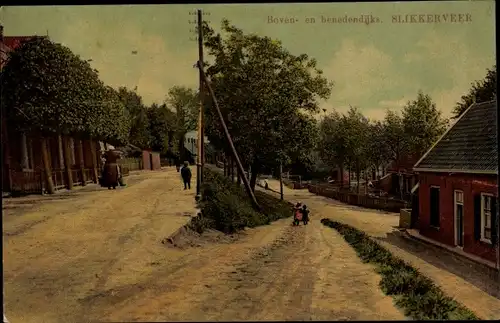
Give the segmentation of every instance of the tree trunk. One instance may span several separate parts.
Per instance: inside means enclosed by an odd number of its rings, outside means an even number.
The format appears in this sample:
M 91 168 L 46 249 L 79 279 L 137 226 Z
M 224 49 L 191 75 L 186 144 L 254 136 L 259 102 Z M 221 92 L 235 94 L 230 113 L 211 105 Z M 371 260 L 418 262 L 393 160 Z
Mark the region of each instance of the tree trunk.
M 22 133 L 21 138 L 21 149 L 22 165 L 22 169 L 29 169 L 29 158 L 27 144 L 27 137 L 25 133 Z
M 67 138 L 63 138 L 63 149 L 65 166 L 66 174 L 66 181 L 67 189 L 72 190 L 73 188 L 72 166 L 71 158 L 71 154 L 69 144 L 69 138 L 65 137 Z
M 365 170 L 365 187 L 364 194 L 367 195 L 368 193 L 368 170 Z
M 359 194 L 360 190 L 360 170 L 359 165 L 360 164 L 356 163 L 356 171 L 357 187 L 357 194 Z
M 225 156 L 224 155 L 223 161 L 224 177 L 228 176 L 227 175 L 227 160 Z
M 255 187 L 258 173 L 260 168 L 260 164 L 256 161 L 254 161 L 251 166 L 251 170 L 250 185 L 252 191 L 255 191 Z
M 80 172 L 82 186 L 86 186 L 86 179 L 87 181 L 85 174 L 84 155 L 83 146 L 83 140 L 79 139 L 77 140 L 78 160 L 78 161 Z
M 234 181 L 234 161 L 232 157 L 230 160 L 230 177 L 232 184 Z
M 280 199 L 283 200 L 284 198 L 283 191 L 283 187 L 282 170 L 282 163 L 280 162 L 279 172 L 280 188 Z
M 343 163 L 341 163 L 339 169 L 340 167 L 340 186 L 341 190 L 343 188 L 344 180 L 344 175 L 343 177 L 344 170 Z
M 92 160 L 92 169 L 93 181 L 94 183 L 98 183 L 98 163 L 96 149 L 95 142 L 91 137 L 90 141 L 90 145 Z
M 45 137 L 42 137 L 40 140 L 42 156 L 42 158 L 44 170 L 45 181 L 47 186 L 47 191 L 50 195 L 55 193 L 54 183 L 53 183 L 51 166 L 49 162 L 49 156 L 47 144 L 47 141 Z
M 7 123 L 5 117 L 2 117 L 2 138 L 3 160 L 3 164 L 4 162 L 3 169 L 3 185 L 5 182 L 4 190 L 11 192 L 12 188 L 12 183 L 11 162 L 10 147 L 8 138 L 9 132 L 7 128 Z
M 241 177 L 238 171 L 237 174 L 237 185 L 240 186 L 242 181 Z

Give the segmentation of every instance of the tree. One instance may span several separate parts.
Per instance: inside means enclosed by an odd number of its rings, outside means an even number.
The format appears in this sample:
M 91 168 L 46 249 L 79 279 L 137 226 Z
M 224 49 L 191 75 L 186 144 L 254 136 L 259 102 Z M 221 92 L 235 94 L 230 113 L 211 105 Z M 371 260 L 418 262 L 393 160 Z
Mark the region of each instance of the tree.
M 295 56 L 285 49 L 279 41 L 253 34 L 246 34 L 225 20 L 222 24 L 223 35 L 217 34 L 205 24 L 204 31 L 206 38 L 205 45 L 210 55 L 214 56 L 215 62 L 207 68 L 207 75 L 210 79 L 222 112 L 227 121 L 228 129 L 244 165 L 251 168 L 250 186 L 254 189 L 257 177 L 263 166 L 276 164 L 280 161 L 289 162 L 298 151 L 305 151 L 300 145 L 310 146 L 306 141 L 313 136 L 311 119 L 303 112 L 318 112 L 318 98 L 329 98 L 331 86 L 316 66 L 316 61 L 304 54 Z M 209 103 L 205 110 L 207 121 L 207 134 L 213 144 L 227 151 L 222 134 L 220 121 Z M 300 142 L 293 142 L 289 138 L 298 138 Z M 296 134 L 302 134 L 299 139 Z
M 346 164 L 348 156 L 348 140 L 345 126 L 344 117 L 335 111 L 326 116 L 322 120 L 319 127 L 319 132 L 318 149 L 320 158 L 329 168 L 333 169 L 339 167 L 341 175 L 340 182 L 341 187 L 343 186 L 344 168 Z
M 471 88 L 467 94 L 461 97 L 461 101 L 457 103 L 453 111 L 453 119 L 460 117 L 467 108 L 475 102 L 479 103 L 488 101 L 496 99 L 497 74 L 496 73 L 496 63 L 491 69 L 487 69 L 486 77 L 482 80 L 473 82 Z
M 415 156 L 422 156 L 430 147 L 444 132 L 449 122 L 441 116 L 441 112 L 437 109 L 435 104 L 429 95 L 427 95 L 420 91 L 417 96 L 416 100 L 408 102 L 403 109 L 402 114 L 402 122 L 409 154 Z
M 342 118 L 342 122 L 344 122 L 344 127 L 346 135 L 347 149 L 347 156 L 351 166 L 353 167 L 356 173 L 357 181 L 357 189 L 359 194 L 360 173 L 368 167 L 368 150 L 367 150 L 369 134 L 368 135 L 369 125 L 369 120 L 361 113 L 357 107 L 350 107 L 347 115 Z
M 44 38 L 35 38 L 24 43 L 17 49 L 9 53 L 9 59 L 2 73 L 2 104 L 11 124 L 15 124 L 19 131 L 36 131 L 42 134 L 49 134 L 54 133 L 67 135 L 71 134 L 83 137 L 91 135 L 104 140 L 112 140 L 117 138 L 108 138 L 108 133 L 120 133 L 124 125 L 109 122 L 112 117 L 108 113 L 109 104 L 106 102 L 104 85 L 99 79 L 97 71 L 93 70 L 87 61 L 82 60 L 68 48 Z
M 54 188 L 51 173 L 47 143 L 46 137 L 56 135 L 70 135 L 75 138 L 84 139 L 91 137 L 117 144 L 126 142 L 127 138 L 123 135 L 128 132 L 128 123 L 124 122 L 124 111 L 122 106 L 110 96 L 107 89 L 99 79 L 97 71 L 92 69 L 87 61 L 82 60 L 68 48 L 50 41 L 46 38 L 35 37 L 31 40 L 23 43 L 20 47 L 9 53 L 9 59 L 2 73 L 2 111 L 9 120 L 9 128 L 21 132 L 28 132 L 39 136 L 43 163 L 47 186 L 49 193 L 54 193 Z M 71 170 L 67 167 L 68 184 L 70 188 L 72 179 Z M 68 156 L 68 149 L 65 149 L 65 155 Z
M 167 108 L 166 104 L 158 105 L 159 104 L 154 104 L 147 109 L 151 139 L 150 140 L 152 149 L 160 152 L 166 155 L 172 148 L 176 124 L 176 116 L 174 112 Z
M 384 122 L 384 133 L 385 143 L 389 153 L 390 160 L 395 162 L 396 165 L 399 165 L 404 154 L 407 150 L 407 145 L 403 121 L 402 117 L 394 111 L 388 110 L 385 117 Z
M 369 136 L 367 146 L 367 154 L 369 166 L 373 167 L 377 173 L 379 168 L 390 159 L 390 153 L 389 148 L 385 139 L 385 130 L 383 122 L 377 121 L 370 124 L 368 132 Z
M 120 87 L 118 90 L 118 96 L 125 107 L 130 121 L 131 126 L 129 135 L 129 139 L 132 144 L 141 148 L 150 148 L 151 144 L 150 141 L 151 135 L 149 131 L 149 124 L 147 108 L 142 102 L 142 98 L 136 91 L 136 87 L 134 90 L 130 90 L 125 87 Z
M 196 90 L 182 86 L 174 86 L 169 91 L 166 101 L 167 106 L 175 113 L 176 122 L 175 123 L 177 147 L 181 160 L 186 160 L 184 144 L 186 133 L 196 129 L 198 120 L 199 108 L 199 98 Z

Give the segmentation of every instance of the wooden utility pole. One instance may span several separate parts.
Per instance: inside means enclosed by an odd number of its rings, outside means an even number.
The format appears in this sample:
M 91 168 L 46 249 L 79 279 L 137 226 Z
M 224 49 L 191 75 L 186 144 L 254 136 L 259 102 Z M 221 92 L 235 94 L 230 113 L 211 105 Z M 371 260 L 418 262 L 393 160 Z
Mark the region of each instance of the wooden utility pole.
M 283 186 L 282 169 L 282 162 L 280 162 L 279 172 L 280 188 L 280 199 L 282 200 L 284 199 L 283 190 Z
M 203 96 L 204 88 L 204 82 L 202 72 L 204 67 L 203 42 L 203 29 L 202 10 L 198 9 L 197 11 L 198 41 L 198 45 L 199 57 L 198 64 L 200 72 L 199 79 L 199 102 L 200 106 L 199 109 L 198 132 L 198 145 L 197 168 L 197 185 L 196 190 L 197 196 L 199 199 L 201 192 L 201 184 L 203 181 L 204 152 L 204 103 L 204 94 Z
M 244 185 L 248 195 L 251 199 L 253 205 L 256 209 L 260 210 L 261 208 L 256 199 L 254 193 L 251 188 L 248 178 L 245 176 L 245 172 L 242 165 L 227 127 L 220 109 L 214 92 L 208 80 L 200 63 L 197 63 L 206 86 L 210 94 L 212 100 L 217 112 L 223 128 L 226 139 L 228 141 L 229 147 L 235 162 L 236 162 L 237 168 L 243 180 Z

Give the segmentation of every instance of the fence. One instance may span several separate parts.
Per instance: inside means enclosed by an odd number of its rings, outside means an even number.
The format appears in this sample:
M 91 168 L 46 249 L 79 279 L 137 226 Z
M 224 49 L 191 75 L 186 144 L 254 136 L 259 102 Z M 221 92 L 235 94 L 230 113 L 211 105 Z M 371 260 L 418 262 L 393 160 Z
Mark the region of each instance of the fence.
M 404 209 L 410 206 L 408 202 L 400 200 L 384 197 L 378 197 L 347 192 L 342 192 L 336 189 L 318 185 L 309 185 L 308 190 L 312 193 L 322 196 L 335 199 L 347 204 L 365 207 L 366 208 L 377 209 L 392 212 L 400 212 L 400 209 Z
M 134 171 L 143 169 L 142 160 L 141 158 L 126 158 L 122 159 L 119 159 L 117 163 L 121 166 L 123 175 L 128 175 L 130 171 Z
M 29 170 L 19 171 L 10 169 L 11 183 L 11 191 L 15 194 L 40 194 L 46 191 L 45 173 L 41 170 Z M 85 183 L 93 183 L 94 181 L 93 168 L 85 168 L 82 173 L 82 169 L 72 169 L 71 171 L 73 182 L 73 186 L 81 186 L 83 181 L 83 175 L 85 178 Z M 65 189 L 67 186 L 67 177 L 66 170 L 60 169 L 52 170 L 52 178 L 55 190 Z
M 283 184 L 287 187 L 293 189 L 304 189 L 308 188 L 309 184 L 310 183 L 293 181 L 287 179 L 283 179 Z

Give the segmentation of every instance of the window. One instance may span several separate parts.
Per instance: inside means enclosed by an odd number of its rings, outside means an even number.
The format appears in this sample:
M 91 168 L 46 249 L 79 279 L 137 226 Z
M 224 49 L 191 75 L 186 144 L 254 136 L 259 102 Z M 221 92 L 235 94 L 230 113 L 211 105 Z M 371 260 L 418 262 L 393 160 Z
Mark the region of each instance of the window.
M 485 194 L 481 194 L 481 240 L 491 243 L 492 231 L 492 206 L 493 196 Z
M 438 228 L 440 225 L 440 209 L 439 205 L 440 199 L 440 191 L 439 187 L 431 187 L 430 190 L 430 225 Z

